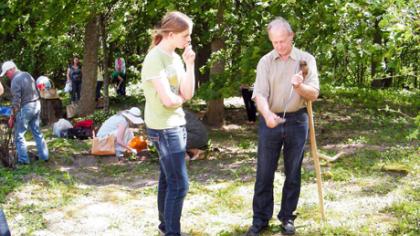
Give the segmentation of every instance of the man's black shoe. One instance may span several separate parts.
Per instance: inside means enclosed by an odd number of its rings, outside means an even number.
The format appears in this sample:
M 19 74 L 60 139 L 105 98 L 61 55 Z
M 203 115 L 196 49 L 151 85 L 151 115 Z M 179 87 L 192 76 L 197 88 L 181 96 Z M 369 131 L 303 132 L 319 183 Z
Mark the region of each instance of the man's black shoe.
M 37 155 L 33 153 L 30 153 L 28 154 L 30 158 L 35 160 L 36 161 L 42 160 L 42 161 L 46 163 L 49 162 L 49 159 L 44 160 L 42 159 Z
M 30 160 L 32 160 L 36 161 L 40 160 L 40 157 L 37 155 L 31 152 L 28 152 L 28 156 Z
M 294 223 L 292 219 L 287 219 L 289 220 L 283 220 L 281 226 L 282 234 L 285 235 L 293 235 L 295 234 L 295 230 Z
M 29 165 L 29 162 L 24 162 L 18 161 L 15 163 L 19 166 L 25 165 Z
M 260 235 L 259 232 L 255 232 L 253 231 L 253 227 L 251 226 L 248 230 L 243 236 L 259 236 Z
M 248 230 L 244 235 L 245 236 L 259 236 L 261 232 L 265 230 L 265 229 L 269 227 L 267 226 L 265 226 L 261 228 L 256 228 L 255 226 L 251 226 Z
M 163 229 L 159 228 L 158 227 L 158 231 L 160 236 L 164 236 L 165 235 L 165 231 Z

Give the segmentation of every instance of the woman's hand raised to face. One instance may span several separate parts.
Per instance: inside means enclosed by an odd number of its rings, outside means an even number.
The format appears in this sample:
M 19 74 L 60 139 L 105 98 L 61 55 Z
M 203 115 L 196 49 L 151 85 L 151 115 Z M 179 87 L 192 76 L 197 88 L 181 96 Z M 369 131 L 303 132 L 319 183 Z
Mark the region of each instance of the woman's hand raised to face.
M 186 46 L 182 55 L 182 57 L 187 66 L 190 65 L 188 66 L 194 65 L 195 57 L 196 55 L 194 51 L 193 52 L 192 47 L 193 46 L 190 45 Z

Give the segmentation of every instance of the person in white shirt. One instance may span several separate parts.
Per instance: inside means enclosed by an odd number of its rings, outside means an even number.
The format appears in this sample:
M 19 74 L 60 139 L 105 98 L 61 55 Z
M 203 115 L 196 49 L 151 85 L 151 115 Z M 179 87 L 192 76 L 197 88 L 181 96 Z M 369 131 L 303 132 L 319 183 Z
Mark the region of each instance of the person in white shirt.
M 141 113 L 140 109 L 136 107 L 132 107 L 131 109 L 120 112 L 112 116 L 105 121 L 100 128 L 96 136 L 99 137 L 104 137 L 108 135 L 114 135 L 116 139 L 115 144 L 116 153 L 117 157 L 121 157 L 126 150 L 131 152 L 136 153 L 135 149 L 130 148 L 128 145 L 129 141 L 134 137 L 133 131 L 128 128 L 144 123 L 141 117 Z

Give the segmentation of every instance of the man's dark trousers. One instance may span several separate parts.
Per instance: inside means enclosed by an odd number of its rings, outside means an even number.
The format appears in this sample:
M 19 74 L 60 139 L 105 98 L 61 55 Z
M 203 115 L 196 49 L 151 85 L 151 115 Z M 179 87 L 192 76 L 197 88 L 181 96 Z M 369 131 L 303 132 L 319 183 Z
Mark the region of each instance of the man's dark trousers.
M 263 117 L 259 119 L 259 135 L 257 159 L 257 173 L 254 191 L 253 208 L 253 227 L 258 230 L 268 225 L 269 220 L 272 218 L 274 204 L 273 187 L 274 176 L 277 169 L 280 152 L 283 147 L 284 169 L 286 178 L 283 187 L 281 205 L 281 209 L 278 215 L 279 220 L 295 219 L 293 213 L 297 207 L 300 192 L 301 178 L 301 163 L 302 165 L 304 147 L 308 133 L 308 116 L 305 108 L 295 112 L 286 114 L 286 122 L 274 128 L 268 128 Z

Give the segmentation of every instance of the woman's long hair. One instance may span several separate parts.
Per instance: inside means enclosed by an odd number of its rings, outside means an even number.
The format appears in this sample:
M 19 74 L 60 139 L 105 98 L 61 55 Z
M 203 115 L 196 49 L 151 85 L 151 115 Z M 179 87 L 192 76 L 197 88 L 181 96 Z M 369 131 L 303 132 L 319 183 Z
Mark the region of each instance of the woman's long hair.
M 179 33 L 189 29 L 192 25 L 193 24 L 191 19 L 186 15 L 180 12 L 176 11 L 171 11 L 173 12 L 168 12 L 154 29 L 152 35 L 152 42 L 150 48 L 150 49 L 159 44 L 162 40 L 164 35 L 165 35 L 171 32 L 175 33 Z
M 80 63 L 80 58 L 77 56 L 73 56 L 71 60 L 70 66 L 73 66 L 74 65 L 74 61 L 77 57 L 78 60 L 77 65 L 79 68 L 81 64 Z

